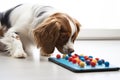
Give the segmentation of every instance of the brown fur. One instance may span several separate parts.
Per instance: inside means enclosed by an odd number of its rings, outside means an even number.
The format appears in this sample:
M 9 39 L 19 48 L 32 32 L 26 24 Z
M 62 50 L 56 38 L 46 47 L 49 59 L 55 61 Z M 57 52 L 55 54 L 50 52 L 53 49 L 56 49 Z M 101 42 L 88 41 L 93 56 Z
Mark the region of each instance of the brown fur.
M 37 45 L 37 47 L 41 47 L 42 52 L 47 53 L 45 54 L 49 54 L 53 53 L 53 52 L 56 46 L 57 48 L 60 52 L 64 52 L 62 51 L 63 45 L 65 45 L 67 43 L 71 34 L 71 28 L 69 22 L 66 17 L 70 18 L 65 14 L 61 13 L 56 13 L 50 16 L 50 17 L 45 20 L 44 21 L 43 23 L 38 25 L 36 29 L 33 31 L 35 40 Z M 73 39 L 74 41 L 80 29 L 79 28 L 79 23 L 75 21 L 71 20 L 76 24 L 78 31 L 74 34 Z

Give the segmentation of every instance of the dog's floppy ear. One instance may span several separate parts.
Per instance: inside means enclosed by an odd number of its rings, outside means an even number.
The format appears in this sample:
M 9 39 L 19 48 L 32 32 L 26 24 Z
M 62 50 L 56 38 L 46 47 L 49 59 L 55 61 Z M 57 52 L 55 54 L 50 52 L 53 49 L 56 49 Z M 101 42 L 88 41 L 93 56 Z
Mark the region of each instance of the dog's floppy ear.
M 37 28 L 33 31 L 35 40 L 37 44 L 37 47 L 41 47 L 44 52 L 49 54 L 53 52 L 55 47 L 55 44 L 59 36 L 59 31 L 61 26 L 59 22 L 58 23 L 57 19 L 52 19 L 48 21 L 47 21 L 42 24 L 41 23 L 38 27 L 37 25 Z

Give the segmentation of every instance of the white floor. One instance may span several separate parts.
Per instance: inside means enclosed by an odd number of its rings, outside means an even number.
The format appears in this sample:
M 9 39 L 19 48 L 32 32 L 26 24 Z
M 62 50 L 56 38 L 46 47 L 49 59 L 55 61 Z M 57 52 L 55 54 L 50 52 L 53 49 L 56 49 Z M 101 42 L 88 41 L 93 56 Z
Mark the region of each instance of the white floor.
M 33 56 L 29 56 L 25 59 L 16 59 L 8 56 L 4 53 L 0 53 L 0 80 L 119 80 L 120 78 L 120 71 L 102 72 L 84 73 L 75 73 L 68 70 L 62 67 L 50 62 L 45 58 L 42 58 L 40 59 L 37 53 L 34 50 L 34 54 Z M 104 41 L 76 41 L 75 44 L 75 53 L 89 55 L 93 55 L 91 56 L 102 58 L 111 62 L 110 64 L 115 64 L 115 65 L 120 67 L 120 40 L 112 41 L 113 40 L 108 41 L 106 40 Z M 56 51 L 55 52 L 53 55 L 55 55 L 55 53 L 59 53 Z

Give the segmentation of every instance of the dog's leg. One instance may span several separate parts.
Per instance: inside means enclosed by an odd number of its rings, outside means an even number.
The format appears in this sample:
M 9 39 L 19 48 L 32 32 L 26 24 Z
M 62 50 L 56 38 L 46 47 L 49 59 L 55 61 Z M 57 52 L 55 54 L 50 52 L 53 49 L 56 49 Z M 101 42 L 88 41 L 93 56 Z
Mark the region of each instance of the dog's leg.
M 18 34 L 15 32 L 8 32 L 8 34 L 7 32 L 2 40 L 2 41 L 5 45 L 6 43 L 7 49 L 10 53 L 11 56 L 17 58 L 23 58 L 27 57 L 27 55 L 23 49 L 23 46 L 21 41 L 20 38 L 19 34 Z

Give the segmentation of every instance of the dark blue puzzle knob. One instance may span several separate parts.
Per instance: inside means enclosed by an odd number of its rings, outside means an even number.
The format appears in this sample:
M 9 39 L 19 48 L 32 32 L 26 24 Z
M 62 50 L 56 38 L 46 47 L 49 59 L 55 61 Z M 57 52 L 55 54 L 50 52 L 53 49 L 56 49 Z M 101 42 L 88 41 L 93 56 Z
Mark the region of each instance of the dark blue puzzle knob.
M 105 67 L 109 67 L 110 63 L 106 61 L 104 64 L 105 64 Z
M 102 63 L 102 60 L 98 60 L 98 65 L 102 65 L 103 61 Z

